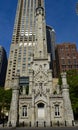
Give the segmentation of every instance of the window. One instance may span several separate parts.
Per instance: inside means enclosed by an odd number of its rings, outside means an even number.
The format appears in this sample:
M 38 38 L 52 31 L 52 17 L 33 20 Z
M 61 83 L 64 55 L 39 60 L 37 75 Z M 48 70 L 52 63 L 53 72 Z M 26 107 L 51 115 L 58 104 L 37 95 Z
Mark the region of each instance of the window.
M 30 64 L 28 64 L 28 67 L 30 67 Z
M 28 61 L 31 61 L 31 57 L 28 57 Z
M 43 119 L 45 117 L 45 113 L 44 104 L 43 103 L 39 103 L 38 106 L 38 117 L 39 119 Z
M 61 60 L 63 65 L 65 64 L 65 60 L 63 59 Z
M 44 64 L 44 68 L 45 67 L 48 65 Z
M 68 46 L 65 46 L 66 51 L 68 51 Z
M 22 116 L 25 117 L 27 116 L 27 106 L 23 106 L 22 109 Z
M 68 65 L 72 64 L 71 63 L 70 59 L 68 59 Z
M 11 60 L 9 65 L 11 68 L 12 62 Z
M 74 64 L 76 64 L 77 63 L 75 58 L 74 60 Z
M 43 103 L 39 103 L 38 106 L 38 108 L 44 108 L 44 104 Z
M 18 69 L 17 72 L 18 73 L 21 71 Z
M 66 65 L 62 65 L 62 68 L 65 69 L 66 67 Z
M 41 0 L 38 0 L 38 5 L 40 8 L 41 4 Z
M 59 116 L 60 114 L 59 109 L 59 105 L 55 105 L 55 116 Z

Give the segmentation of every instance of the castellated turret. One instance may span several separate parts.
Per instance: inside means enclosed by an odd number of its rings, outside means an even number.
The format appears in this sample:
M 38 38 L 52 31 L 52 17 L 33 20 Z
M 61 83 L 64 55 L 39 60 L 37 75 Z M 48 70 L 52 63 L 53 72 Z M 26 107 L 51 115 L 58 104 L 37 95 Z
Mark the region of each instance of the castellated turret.
M 12 96 L 11 105 L 10 109 L 8 122 L 8 126 L 16 127 L 18 120 L 18 114 L 19 110 L 18 112 L 19 108 L 18 110 L 19 98 L 19 75 L 17 75 L 15 76 L 14 85 L 12 89 Z
M 73 113 L 71 105 L 70 97 L 69 92 L 69 85 L 67 84 L 66 73 L 62 73 L 61 75 L 62 79 L 62 94 L 64 102 L 64 106 L 65 118 L 66 122 L 67 120 L 68 125 L 71 125 L 72 123 L 72 121 L 74 121 Z M 71 119 L 71 120 L 70 121 L 70 119 Z

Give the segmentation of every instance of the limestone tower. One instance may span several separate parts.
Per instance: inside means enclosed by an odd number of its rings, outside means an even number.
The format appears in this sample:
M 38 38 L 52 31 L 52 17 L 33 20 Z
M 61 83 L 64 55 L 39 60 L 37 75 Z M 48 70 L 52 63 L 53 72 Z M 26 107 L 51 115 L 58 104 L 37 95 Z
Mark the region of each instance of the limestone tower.
M 68 86 L 66 82 L 66 75 L 65 78 L 63 74 L 62 79 L 62 92 L 59 88 L 59 86 L 56 86 L 57 90 L 56 89 L 56 94 L 53 92 L 55 91 L 52 80 L 53 80 L 52 75 L 52 71 L 50 68 L 50 54 L 48 54 L 47 49 L 46 31 L 45 12 L 44 4 L 44 0 L 33 0 L 33 2 L 36 2 L 35 15 L 35 39 L 34 41 L 35 45 L 31 54 L 30 61 L 29 77 L 21 77 L 23 73 L 18 73 L 20 74 L 18 78 L 16 77 L 15 77 L 13 89 L 12 99 L 9 116 L 9 120 L 8 123 L 12 122 L 11 123 L 11 124 L 14 128 L 16 125 L 17 124 L 22 125 L 27 127 L 31 125 L 33 127 L 37 126 L 44 127 L 45 125 L 48 127 L 52 126 L 52 125 L 56 126 L 59 124 L 60 126 L 64 126 L 66 121 L 67 125 L 70 125 L 71 127 L 72 123 L 72 120 L 74 120 L 71 106 L 71 102 L 70 102 Z M 23 1 L 19 1 L 21 2 L 21 6 L 23 6 Z M 27 94 L 26 90 L 29 89 L 28 93 Z M 24 45 L 23 48 L 21 49 L 24 49 Z M 29 2 L 29 0 L 26 1 Z

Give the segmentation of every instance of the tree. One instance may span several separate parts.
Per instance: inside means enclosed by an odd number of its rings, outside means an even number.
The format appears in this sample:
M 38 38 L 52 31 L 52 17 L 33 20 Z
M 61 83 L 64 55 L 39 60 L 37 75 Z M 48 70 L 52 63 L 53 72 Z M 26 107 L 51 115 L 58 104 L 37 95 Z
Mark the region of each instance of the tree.
M 9 110 L 11 101 L 12 94 L 12 90 L 4 90 L 4 88 L 0 88 L 0 117 L 3 116 L 4 116 L 4 108 L 6 108 L 6 110 Z
M 74 70 L 70 70 L 72 71 L 67 71 L 67 80 L 70 87 L 69 88 L 70 95 L 72 106 L 74 113 L 75 119 L 77 119 L 78 117 L 78 71 Z
M 67 71 L 67 81 L 69 85 L 70 98 L 71 100 L 73 110 L 75 118 L 76 120 L 78 117 L 78 71 L 76 70 L 71 70 Z M 61 77 L 60 75 L 59 80 L 59 85 L 61 85 L 62 84 Z

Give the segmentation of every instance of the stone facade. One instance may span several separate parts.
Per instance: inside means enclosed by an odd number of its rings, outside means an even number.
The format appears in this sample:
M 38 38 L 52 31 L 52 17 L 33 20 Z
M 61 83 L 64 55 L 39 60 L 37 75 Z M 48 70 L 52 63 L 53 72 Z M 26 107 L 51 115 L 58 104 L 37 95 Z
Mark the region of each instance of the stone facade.
M 34 50 L 34 53 L 31 58 L 31 67 L 30 71 L 29 82 L 28 86 L 26 86 L 22 85 L 22 90 L 20 90 L 20 86 L 19 79 L 20 79 L 17 75 L 15 78 L 13 90 L 11 106 L 9 116 L 8 124 L 11 124 L 14 128 L 19 122 L 19 125 L 24 124 L 22 125 L 29 126 L 31 125 L 32 127 L 37 126 L 37 125 L 43 127 L 45 124 L 47 127 L 49 126 L 58 124 L 63 125 L 65 124 L 65 120 L 69 126 L 71 126 L 74 119 L 69 96 L 69 90 L 68 85 L 66 79 L 66 75 L 64 72 L 62 75 L 62 90 L 59 89 L 59 85 L 58 84 L 55 91 L 55 89 L 53 85 L 52 71 L 51 71 L 49 66 L 50 62 L 50 55 L 48 54 L 47 53 L 46 34 L 45 18 L 44 8 L 40 5 L 36 10 L 36 35 L 37 33 L 36 40 L 37 43 Z M 27 88 L 29 88 L 29 92 L 27 94 Z
M 73 113 L 71 105 L 71 102 L 69 97 L 69 93 L 68 84 L 66 82 L 66 73 L 63 73 L 62 76 L 62 81 L 63 81 L 62 85 L 62 89 L 61 91 L 59 90 L 58 92 L 59 87 L 57 84 L 56 95 L 52 89 L 52 84 L 49 83 L 48 77 L 47 74 L 43 74 L 40 70 L 37 77 L 37 74 L 36 77 L 30 84 L 32 84 L 31 86 L 32 90 L 30 89 L 29 88 L 30 92 L 28 95 L 24 93 L 19 94 L 17 91 L 21 89 L 17 86 L 19 85 L 18 81 L 16 87 L 13 88 L 12 100 L 11 107 L 9 115 L 8 126 L 11 123 L 13 127 L 15 127 L 18 121 L 19 125 L 22 125 L 24 123 L 25 126 L 30 126 L 30 122 L 32 127 L 33 127 L 37 126 L 37 122 L 38 122 L 38 126 L 44 127 L 44 122 L 46 122 L 46 126 L 51 126 L 51 122 L 53 126 L 57 125 L 58 121 L 59 121 L 60 126 L 65 125 L 65 121 L 67 126 L 72 126 L 72 121 L 74 121 Z M 51 86 L 49 88 L 48 84 L 48 82 Z M 45 84 L 43 81 L 43 80 L 47 82 Z M 18 79 L 16 76 L 15 78 L 18 80 Z M 32 77 L 35 77 L 35 76 L 32 75 Z M 47 77 L 45 80 L 46 75 Z M 39 77 L 43 76 L 42 77 L 42 78 Z M 39 81 L 39 85 L 38 83 Z M 16 80 L 15 81 L 16 83 Z

